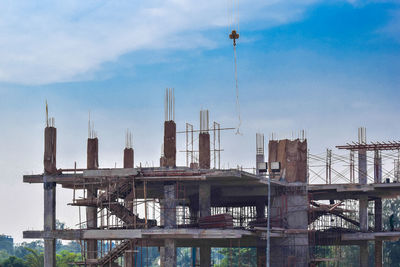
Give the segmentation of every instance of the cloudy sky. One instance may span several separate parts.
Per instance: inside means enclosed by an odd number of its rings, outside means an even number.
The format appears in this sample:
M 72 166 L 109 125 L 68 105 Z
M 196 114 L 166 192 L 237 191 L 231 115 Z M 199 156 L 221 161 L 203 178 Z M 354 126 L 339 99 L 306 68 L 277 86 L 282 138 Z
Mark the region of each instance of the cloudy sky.
M 0 2 L 0 166 L 0 205 L 3 216 L 0 222 L 0 233 L 13 235 L 17 242 L 21 242 L 23 229 L 42 229 L 42 186 L 22 184 L 22 175 L 42 172 L 43 149 L 44 105 L 46 98 L 49 103 L 50 115 L 54 116 L 58 133 L 58 167 L 71 168 L 76 160 L 78 167 L 85 167 L 88 111 L 90 113 L 100 140 L 100 167 L 121 167 L 125 128 L 130 128 L 133 132 L 136 164 L 157 165 L 162 141 L 163 97 L 165 87 L 175 88 L 176 102 L 176 119 L 179 130 L 183 130 L 187 121 L 198 127 L 198 113 L 201 108 L 209 108 L 211 121 L 221 122 L 222 127 L 236 127 L 238 123 L 235 102 L 234 60 L 232 43 L 227 36 L 233 22 L 238 22 L 240 36 L 237 47 L 239 93 L 242 123 L 240 136 L 228 131 L 222 133 L 222 167 L 242 165 L 251 168 L 254 164 L 255 132 L 264 132 L 267 138 L 272 132 L 279 138 L 296 136 L 299 130 L 306 129 L 311 152 L 318 153 L 329 147 L 356 140 L 358 126 L 367 126 L 367 140 L 400 140 L 399 110 L 400 106 L 400 1 L 256 0 L 240 1 L 233 6 L 232 0 L 214 1 L 165 0 L 133 1 L 88 0 L 84 1 L 18 1 L 6 0 Z M 78 214 L 77 209 L 65 205 L 71 200 L 72 192 L 58 189 L 58 218 L 73 228 Z M 178 135 L 178 150 L 184 149 L 184 136 Z M 179 165 L 184 165 L 185 154 L 178 154 Z

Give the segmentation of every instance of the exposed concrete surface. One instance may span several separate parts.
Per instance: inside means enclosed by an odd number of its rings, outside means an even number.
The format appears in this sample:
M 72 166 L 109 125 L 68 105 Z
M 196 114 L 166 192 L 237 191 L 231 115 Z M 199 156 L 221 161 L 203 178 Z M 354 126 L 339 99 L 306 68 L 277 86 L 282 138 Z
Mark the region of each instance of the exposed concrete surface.
M 165 251 L 164 254 L 164 266 L 167 267 L 176 267 L 176 247 L 175 242 L 177 242 L 173 239 L 165 239 L 164 244 Z
M 164 198 L 163 202 L 164 226 L 165 229 L 171 229 L 176 227 L 176 185 L 177 184 L 173 183 L 172 184 L 168 184 L 164 185 Z
M 164 124 L 164 147 L 165 165 L 162 166 L 171 167 L 175 167 L 176 165 L 176 125 L 174 121 L 165 121 Z
M 126 168 L 133 168 L 134 166 L 134 150 L 131 148 L 125 148 L 124 151 L 124 160 L 123 167 Z
M 282 140 L 273 140 L 269 141 L 269 155 L 268 157 L 269 167 L 271 162 L 281 162 L 281 173 L 283 178 L 288 182 L 300 182 L 307 183 L 307 140 L 301 141 L 298 139 L 292 141 L 287 139 Z
M 200 133 L 199 136 L 199 165 L 200 169 L 210 169 L 210 134 L 208 133 Z

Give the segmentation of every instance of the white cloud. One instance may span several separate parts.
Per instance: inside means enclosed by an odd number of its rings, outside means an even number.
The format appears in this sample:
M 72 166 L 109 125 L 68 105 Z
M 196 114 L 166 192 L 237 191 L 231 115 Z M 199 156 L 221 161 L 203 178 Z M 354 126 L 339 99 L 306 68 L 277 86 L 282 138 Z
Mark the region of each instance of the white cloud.
M 177 49 L 210 48 L 218 45 L 218 41 L 207 37 L 205 30 L 228 27 L 229 0 L 217 1 L 191 1 L 177 0 L 161 1 L 157 0 L 143 1 L 107 1 L 103 0 L 69 1 L 30 1 L 26 0 L 16 1 L 9 0 L 0 2 L 0 81 L 5 82 L 25 84 L 40 84 L 75 80 L 84 78 L 86 73 L 95 71 L 100 68 L 102 63 L 112 61 L 129 52 L 145 49 Z M 307 6 L 319 0 L 273 0 L 267 1 L 249 0 L 240 2 L 239 10 L 241 23 L 255 21 L 261 28 L 289 22 L 299 18 Z

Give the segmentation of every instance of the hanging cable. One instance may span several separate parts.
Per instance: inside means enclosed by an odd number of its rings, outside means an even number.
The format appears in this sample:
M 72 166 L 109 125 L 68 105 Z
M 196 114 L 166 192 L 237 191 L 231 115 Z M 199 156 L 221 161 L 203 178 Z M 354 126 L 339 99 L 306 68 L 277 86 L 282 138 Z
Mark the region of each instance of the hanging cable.
M 231 14 L 232 20 L 230 23 L 232 27 L 232 31 L 229 36 L 229 38 L 233 40 L 234 58 L 235 83 L 236 95 L 236 110 L 238 117 L 238 123 L 237 130 L 236 134 L 240 134 L 241 120 L 240 106 L 239 97 L 238 76 L 237 73 L 237 59 L 236 44 L 236 40 L 239 39 L 238 28 L 239 28 L 238 17 L 237 7 L 238 5 L 238 0 L 231 0 L 232 8 Z
M 236 49 L 236 45 L 234 45 L 234 54 L 235 72 L 235 77 L 236 95 L 236 109 L 238 116 L 238 125 L 236 134 L 241 134 L 240 132 L 241 122 L 242 124 L 241 117 L 240 109 L 239 94 L 238 80 L 237 69 L 237 58 Z

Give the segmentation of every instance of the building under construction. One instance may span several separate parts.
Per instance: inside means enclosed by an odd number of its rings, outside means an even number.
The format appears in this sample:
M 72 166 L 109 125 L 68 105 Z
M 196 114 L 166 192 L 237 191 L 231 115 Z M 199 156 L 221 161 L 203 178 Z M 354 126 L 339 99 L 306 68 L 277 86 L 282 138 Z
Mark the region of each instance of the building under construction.
M 267 158 L 264 154 L 264 136 L 257 133 L 254 170 L 242 168 L 221 169 L 219 162 L 221 127 L 216 123 L 209 127 L 208 111 L 200 112 L 200 130 L 194 130 L 192 125 L 186 124 L 186 166 L 176 166 L 177 142 L 173 91 L 166 90 L 163 150 L 160 160 L 160 167 L 135 167 L 131 136 L 127 133 L 123 168 L 100 168 L 98 158 L 98 139 L 94 131 L 89 126 L 89 137 L 87 141 L 87 169 L 63 168 L 56 165 L 56 130 L 53 119 L 47 119 L 44 135 L 44 173 L 35 175 L 25 175 L 22 180 L 27 183 L 43 183 L 44 195 L 44 223 L 43 230 L 24 232 L 24 238 L 44 239 L 45 248 L 44 257 L 46 267 L 56 266 L 55 239 L 80 241 L 82 252 L 82 261 L 75 264 L 87 266 L 153 266 L 146 260 L 148 248 L 157 248 L 160 258 L 160 265 L 165 267 L 182 266 L 177 259 L 177 251 L 182 248 L 190 249 L 191 266 L 210 267 L 222 260 L 214 252 L 224 247 L 229 253 L 223 255 L 230 266 L 346 266 L 341 262 L 347 257 L 341 253 L 344 246 L 357 246 L 360 266 L 368 266 L 369 254 L 374 254 L 375 266 L 382 266 L 382 244 L 400 238 L 400 232 L 382 228 L 382 199 L 394 199 L 400 195 L 400 183 L 393 182 L 398 172 L 390 179 L 383 178 L 382 160 L 387 151 L 399 152 L 400 142 L 376 143 L 367 143 L 364 129 L 359 129 L 359 141 L 336 147 L 348 151 L 351 157 L 340 159 L 348 165 L 348 175 L 334 169 L 334 162 L 339 159 L 329 150 L 325 157 L 320 156 L 325 174 L 311 168 L 311 160 L 318 160 L 318 156 L 309 153 L 304 135 L 297 139 L 287 140 L 269 140 Z M 76 229 L 60 230 L 55 229 L 56 215 L 56 186 L 73 191 L 70 205 L 79 206 L 79 225 Z M 251 260 L 241 256 L 242 247 L 255 251 Z M 311 183 L 312 177 L 322 176 L 320 183 Z M 198 151 L 193 145 L 198 133 Z M 323 248 L 331 248 L 329 255 L 323 253 Z

